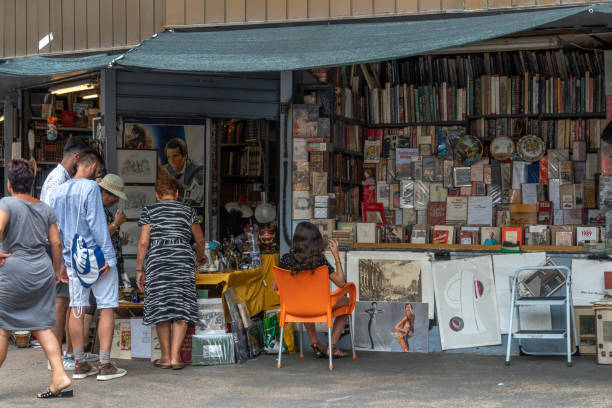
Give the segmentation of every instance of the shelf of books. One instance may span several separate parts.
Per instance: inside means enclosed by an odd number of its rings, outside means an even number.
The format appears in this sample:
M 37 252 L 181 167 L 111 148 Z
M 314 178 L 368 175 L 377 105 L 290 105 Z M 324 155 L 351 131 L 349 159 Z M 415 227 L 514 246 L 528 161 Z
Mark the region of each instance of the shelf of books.
M 595 51 L 553 50 L 486 53 L 451 56 L 424 56 L 378 63 L 336 68 L 329 76 L 333 83 L 310 89 L 306 84 L 293 107 L 294 172 L 293 213 L 294 223 L 307 219 L 319 226 L 324 236 L 338 238 L 343 246 L 396 244 L 403 248 L 427 248 L 477 250 L 500 250 L 502 243 L 522 246 L 523 250 L 598 251 L 605 250 L 605 211 L 612 208 L 612 129 L 606 127 L 606 103 L 603 53 Z

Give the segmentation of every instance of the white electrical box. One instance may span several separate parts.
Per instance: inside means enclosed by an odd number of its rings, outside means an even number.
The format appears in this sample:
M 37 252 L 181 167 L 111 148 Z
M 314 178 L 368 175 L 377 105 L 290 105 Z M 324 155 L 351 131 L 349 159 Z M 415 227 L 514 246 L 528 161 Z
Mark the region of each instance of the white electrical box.
M 612 309 L 601 309 L 595 308 L 596 320 L 597 351 L 597 364 L 612 364 Z

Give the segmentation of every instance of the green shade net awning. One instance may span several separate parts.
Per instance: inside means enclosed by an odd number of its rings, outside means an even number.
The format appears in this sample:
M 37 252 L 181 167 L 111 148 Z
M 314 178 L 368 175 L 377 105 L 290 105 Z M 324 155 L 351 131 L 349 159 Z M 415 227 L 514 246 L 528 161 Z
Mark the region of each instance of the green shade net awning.
M 317 25 L 197 32 L 184 32 L 168 31 L 157 34 L 115 60 L 114 64 L 135 69 L 150 69 L 176 71 L 210 71 L 241 72 L 296 70 L 319 67 L 327 67 L 378 61 L 417 55 L 468 44 L 528 30 L 581 13 L 612 13 L 612 3 L 500 13 L 491 15 L 471 16 L 467 13 L 447 18 L 412 21 Z
M 73 58 L 51 57 L 43 57 L 39 56 L 25 57 L 4 60 L 0 60 L 0 75 L 27 76 L 46 76 L 63 74 L 67 73 L 97 69 L 108 66 L 116 55 L 112 56 L 105 54 L 99 54 L 90 56 Z

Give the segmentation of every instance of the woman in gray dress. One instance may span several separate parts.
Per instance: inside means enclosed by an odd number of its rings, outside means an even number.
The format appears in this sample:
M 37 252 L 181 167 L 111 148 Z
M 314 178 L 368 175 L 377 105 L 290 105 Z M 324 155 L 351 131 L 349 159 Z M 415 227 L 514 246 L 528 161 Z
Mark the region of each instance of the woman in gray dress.
M 61 240 L 52 210 L 48 205 L 30 196 L 34 179 L 34 171 L 29 162 L 22 159 L 11 160 L 8 166 L 8 187 L 11 197 L 5 197 L 0 200 L 0 238 L 2 242 L 2 248 L 0 252 L 0 367 L 5 360 L 8 348 L 9 335 L 15 330 L 31 330 L 39 341 L 50 363 L 52 371 L 52 383 L 45 392 L 38 394 L 38 398 L 69 397 L 73 395 L 70 378 L 66 374 L 62 361 L 60 346 L 56 337 L 51 330 L 55 325 L 55 284 L 60 280 L 62 256 Z M 46 252 L 47 238 L 52 248 L 53 264 Z

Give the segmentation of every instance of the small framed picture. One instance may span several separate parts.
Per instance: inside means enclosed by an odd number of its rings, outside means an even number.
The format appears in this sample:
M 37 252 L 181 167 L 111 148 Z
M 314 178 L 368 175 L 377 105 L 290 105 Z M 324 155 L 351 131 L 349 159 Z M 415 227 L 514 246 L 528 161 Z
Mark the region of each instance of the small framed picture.
M 122 177 L 125 183 L 153 184 L 156 182 L 157 168 L 157 150 L 139 150 L 117 149 L 117 165 L 118 175 Z
M 133 255 L 137 255 L 137 248 L 140 234 L 140 230 L 136 221 L 127 221 L 121 225 L 120 230 L 120 236 L 122 244 L 122 251 L 123 255 L 129 256 Z
M 591 306 L 575 306 L 574 309 L 577 328 L 576 327 L 577 334 L 579 338 L 578 345 L 580 355 L 596 355 L 597 349 L 596 350 L 597 340 L 596 342 L 595 312 Z M 576 340 L 572 337 L 573 342 L 575 345 Z
M 144 207 L 156 202 L 155 190 L 154 185 L 126 185 L 124 188 L 124 192 L 127 196 L 127 200 L 121 200 L 118 205 L 118 208 L 126 213 L 126 218 L 132 220 L 138 220 Z
M 455 187 L 472 186 L 471 175 L 471 169 L 468 165 L 464 167 L 453 167 L 453 182 Z
M 500 135 L 493 139 L 490 144 L 490 153 L 493 158 L 497 160 L 502 161 L 509 160 L 516 151 L 516 147 L 514 142 L 510 136 Z
M 375 223 L 379 226 L 383 226 L 387 224 L 386 223 L 384 213 L 384 207 L 382 203 L 364 202 L 362 205 L 362 221 L 368 223 Z

